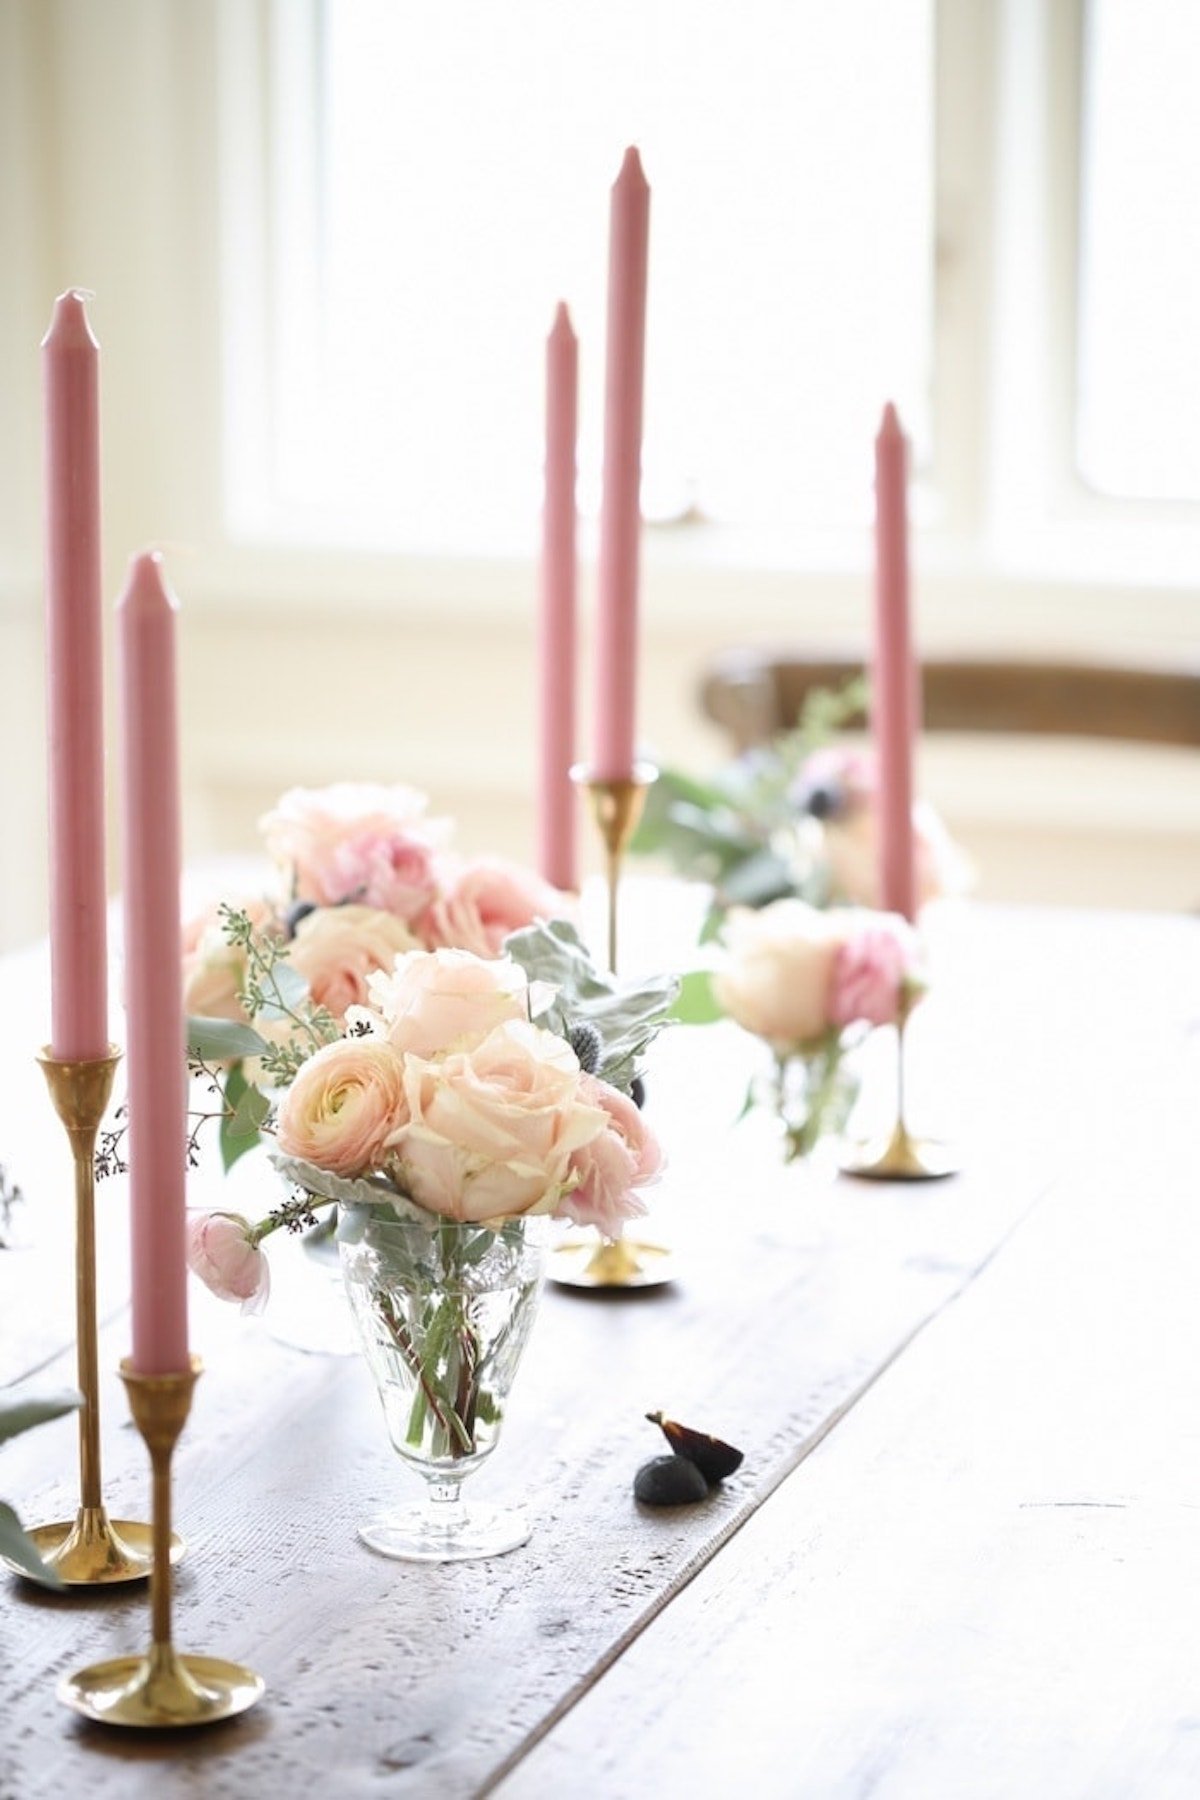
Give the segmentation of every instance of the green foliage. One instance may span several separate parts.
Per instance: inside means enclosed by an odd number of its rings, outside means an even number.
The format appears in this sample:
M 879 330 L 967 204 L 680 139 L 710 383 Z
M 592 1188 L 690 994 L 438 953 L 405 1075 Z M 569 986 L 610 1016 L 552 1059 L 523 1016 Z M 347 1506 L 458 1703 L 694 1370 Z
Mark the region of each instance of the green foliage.
M 189 1015 L 187 1022 L 187 1053 L 190 1061 L 208 1063 L 218 1063 L 249 1056 L 256 1056 L 268 1049 L 268 1044 L 252 1027 L 235 1021 L 210 1018 L 198 1015 Z
M 224 1109 L 220 1121 L 219 1140 L 224 1170 L 227 1174 L 237 1161 L 260 1141 L 260 1130 L 270 1113 L 271 1103 L 261 1091 L 247 1080 L 241 1062 L 235 1062 L 228 1068 L 224 1083 Z
M 540 1022 L 569 1041 L 572 1028 L 586 1022 L 599 1032 L 602 1047 L 595 1074 L 602 1080 L 628 1094 L 646 1049 L 668 1018 L 680 984 L 675 976 L 659 975 L 626 984 L 597 969 L 574 927 L 565 920 L 540 921 L 508 936 L 504 949 L 525 971 L 530 981 L 545 981 L 558 991 Z
M 0 1443 L 31 1428 L 77 1409 L 83 1402 L 83 1395 L 75 1389 L 38 1396 L 19 1394 L 0 1397 Z M 14 1508 L 0 1501 L 0 1555 L 19 1567 L 32 1578 L 49 1587 L 62 1588 L 64 1584 L 56 1572 L 44 1563 L 33 1542 L 24 1531 Z
M 681 978 L 679 991 L 671 1008 L 671 1018 L 680 1023 L 697 1025 L 715 1022 L 724 1016 L 713 991 L 711 972 L 701 969 L 690 971 Z
M 702 941 L 713 937 L 725 911 L 732 905 L 760 906 L 792 894 L 820 906 L 828 901 L 824 871 L 814 862 L 803 859 L 796 838 L 797 816 L 796 789 L 809 756 L 865 710 L 867 684 L 860 677 L 836 692 L 821 689 L 808 696 L 798 726 L 720 768 L 705 782 L 665 768 L 648 791 L 643 816 L 630 848 L 636 854 L 659 856 L 684 878 L 709 882 L 714 890 L 713 909 L 702 933 Z

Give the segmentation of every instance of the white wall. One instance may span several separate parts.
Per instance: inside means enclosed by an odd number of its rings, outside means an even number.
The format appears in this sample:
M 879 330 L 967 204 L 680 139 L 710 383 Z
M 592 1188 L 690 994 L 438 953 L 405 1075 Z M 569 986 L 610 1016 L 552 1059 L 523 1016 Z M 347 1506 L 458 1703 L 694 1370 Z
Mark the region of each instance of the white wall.
M 5 702 L 0 711 L 0 831 L 9 850 L 0 891 L 0 947 L 40 933 L 45 915 L 45 848 L 40 639 L 40 434 L 37 349 L 56 292 L 73 283 L 96 291 L 89 310 L 103 347 L 105 590 L 115 596 L 128 554 L 158 542 L 181 600 L 186 849 L 192 857 L 253 847 L 255 818 L 284 785 L 350 776 L 408 780 L 430 791 L 435 811 L 457 814 L 466 846 L 531 856 L 534 750 L 533 567 L 297 553 L 228 541 L 218 504 L 220 415 L 216 37 L 219 7 L 209 0 L 0 0 L 0 636 Z M 924 785 L 977 859 L 984 895 L 1169 907 L 1200 901 L 1200 759 L 1187 754 L 1064 750 L 1063 746 L 927 744 Z M 806 640 L 866 644 L 867 545 L 849 572 L 764 572 L 729 566 L 697 532 L 647 534 L 643 619 L 643 731 L 661 758 L 702 769 L 723 753 L 693 698 L 704 659 L 732 643 Z M 925 644 L 1184 654 L 1194 650 L 1200 593 L 1177 586 L 1051 581 L 949 557 L 920 536 L 916 544 L 920 631 Z

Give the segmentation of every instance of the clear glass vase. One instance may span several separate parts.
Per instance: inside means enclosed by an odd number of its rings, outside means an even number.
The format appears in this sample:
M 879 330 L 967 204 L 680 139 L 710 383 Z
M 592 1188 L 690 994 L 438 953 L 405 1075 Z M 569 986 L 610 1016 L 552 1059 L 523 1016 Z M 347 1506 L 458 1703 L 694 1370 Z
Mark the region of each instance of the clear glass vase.
M 549 1221 L 541 1217 L 511 1220 L 497 1228 L 421 1218 L 398 1218 L 381 1208 L 358 1214 L 341 1244 L 343 1273 L 361 1343 L 375 1382 L 394 1449 L 426 1482 L 424 1500 L 378 1514 L 359 1527 L 360 1538 L 379 1553 L 403 1560 L 459 1561 L 501 1554 L 526 1542 L 530 1531 L 521 1512 L 464 1502 L 461 1485 L 493 1450 L 500 1432 L 509 1391 L 531 1329 L 544 1274 Z

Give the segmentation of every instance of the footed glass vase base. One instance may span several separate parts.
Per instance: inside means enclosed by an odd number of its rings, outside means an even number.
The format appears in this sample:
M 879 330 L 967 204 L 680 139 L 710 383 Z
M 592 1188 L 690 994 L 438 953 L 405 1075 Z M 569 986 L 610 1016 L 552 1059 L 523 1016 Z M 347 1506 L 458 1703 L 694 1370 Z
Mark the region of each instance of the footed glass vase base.
M 419 1503 L 377 1514 L 357 1527 L 360 1540 L 377 1553 L 394 1560 L 439 1563 L 476 1560 L 503 1554 L 525 1545 L 531 1534 L 528 1518 L 519 1510 L 474 1503 L 467 1507 L 461 1500 L 451 1504 Z M 448 1517 L 438 1517 L 444 1509 Z

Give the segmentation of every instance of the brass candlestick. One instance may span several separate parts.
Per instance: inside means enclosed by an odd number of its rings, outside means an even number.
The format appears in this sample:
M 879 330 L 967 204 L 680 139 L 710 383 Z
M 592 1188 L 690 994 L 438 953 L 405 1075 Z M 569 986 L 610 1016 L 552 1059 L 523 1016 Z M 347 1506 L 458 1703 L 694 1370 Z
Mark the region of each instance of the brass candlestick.
M 597 779 L 585 765 L 578 765 L 571 770 L 571 780 L 587 789 L 592 810 L 604 846 L 607 893 L 607 944 L 609 969 L 615 975 L 617 967 L 618 901 L 624 854 L 640 820 L 649 788 L 657 777 L 657 769 L 649 762 L 638 762 L 629 778 Z
M 123 1361 L 121 1371 L 134 1421 L 148 1448 L 152 1470 L 152 1503 L 151 1644 L 144 1656 L 119 1658 L 87 1667 L 59 1683 L 58 1699 L 97 1722 L 136 1728 L 177 1728 L 217 1722 L 246 1710 L 262 1696 L 266 1685 L 253 1670 L 215 1657 L 177 1654 L 172 1642 L 171 1501 L 171 1464 L 175 1446 L 188 1416 L 201 1363 L 194 1357 L 189 1371 L 155 1375 L 139 1374 Z
M 34 1527 L 29 1533 L 42 1558 L 68 1586 L 103 1585 L 145 1579 L 151 1570 L 150 1529 L 142 1521 L 110 1520 L 103 1505 L 100 1456 L 94 1204 L 95 1196 L 94 1156 L 98 1130 L 111 1095 L 119 1051 L 112 1045 L 105 1057 L 75 1061 L 55 1058 L 47 1047 L 38 1057 L 55 1109 L 69 1137 L 74 1166 L 75 1200 L 75 1287 L 78 1385 L 85 1399 L 79 1413 L 80 1504 L 74 1519 Z M 174 1540 L 172 1555 L 182 1555 L 182 1540 Z M 13 1563 L 5 1564 L 17 1573 L 29 1574 Z
M 619 890 L 625 852 L 640 820 L 649 788 L 657 777 L 657 769 L 647 761 L 636 763 L 631 777 L 597 779 L 585 765 L 578 765 L 570 771 L 573 782 L 586 788 L 604 849 L 607 893 L 607 946 L 609 970 L 615 975 L 617 967 Z M 673 1278 L 671 1252 L 663 1246 L 623 1236 L 612 1241 L 591 1233 L 580 1241 L 561 1246 L 550 1259 L 549 1276 L 558 1284 L 587 1288 L 642 1288 L 660 1285 Z
M 948 1147 L 934 1140 L 913 1137 L 908 1130 L 905 1119 L 905 1046 L 906 1028 L 919 993 L 906 985 L 901 990 L 896 1022 L 897 1068 L 896 1121 L 888 1137 L 880 1143 L 867 1144 L 842 1164 L 843 1173 L 866 1179 L 916 1181 L 942 1179 L 958 1172 L 958 1162 Z

